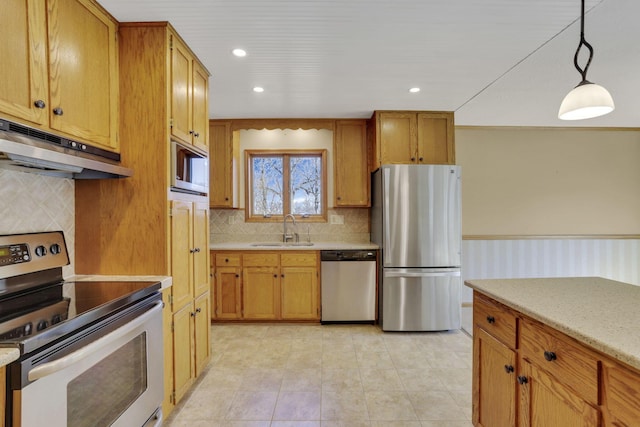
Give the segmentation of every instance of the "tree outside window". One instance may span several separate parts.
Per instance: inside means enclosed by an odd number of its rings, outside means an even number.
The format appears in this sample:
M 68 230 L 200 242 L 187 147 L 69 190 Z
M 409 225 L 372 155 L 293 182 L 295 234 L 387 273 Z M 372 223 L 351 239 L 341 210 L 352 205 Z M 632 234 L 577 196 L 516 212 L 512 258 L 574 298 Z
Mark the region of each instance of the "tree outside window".
M 297 217 L 306 218 L 317 221 L 326 219 L 326 150 L 304 151 L 260 151 L 246 150 L 247 160 L 247 219 L 257 221 L 281 220 L 285 215 L 291 213 Z

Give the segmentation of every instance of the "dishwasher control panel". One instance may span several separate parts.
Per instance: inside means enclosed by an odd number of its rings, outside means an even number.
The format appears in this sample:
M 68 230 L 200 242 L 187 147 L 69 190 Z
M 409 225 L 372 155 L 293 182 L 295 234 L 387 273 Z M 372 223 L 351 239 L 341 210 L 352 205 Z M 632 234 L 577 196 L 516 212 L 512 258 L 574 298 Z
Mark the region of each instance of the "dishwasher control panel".
M 322 250 L 321 253 L 321 261 L 376 261 L 376 250 Z

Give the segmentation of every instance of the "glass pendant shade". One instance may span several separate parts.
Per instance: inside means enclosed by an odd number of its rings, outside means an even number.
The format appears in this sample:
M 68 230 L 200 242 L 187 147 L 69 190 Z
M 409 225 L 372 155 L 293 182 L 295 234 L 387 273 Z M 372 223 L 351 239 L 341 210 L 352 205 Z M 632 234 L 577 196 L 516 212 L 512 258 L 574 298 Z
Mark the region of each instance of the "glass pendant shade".
M 609 92 L 602 86 L 586 81 L 576 87 L 566 95 L 562 102 L 559 110 L 558 117 L 563 120 L 578 120 L 592 118 L 607 114 L 614 110 L 615 106 L 612 98 Z

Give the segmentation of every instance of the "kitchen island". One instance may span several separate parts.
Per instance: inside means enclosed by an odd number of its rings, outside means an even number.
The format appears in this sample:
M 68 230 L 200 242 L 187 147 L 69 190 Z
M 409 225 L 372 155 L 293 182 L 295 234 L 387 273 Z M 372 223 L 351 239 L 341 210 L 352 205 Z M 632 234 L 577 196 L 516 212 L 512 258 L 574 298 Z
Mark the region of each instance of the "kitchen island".
M 609 426 L 640 425 L 640 310 L 640 287 L 596 277 L 577 278 L 515 279 L 473 280 L 464 283 L 474 290 L 473 420 L 475 426 L 524 425 L 528 426 L 577 425 Z

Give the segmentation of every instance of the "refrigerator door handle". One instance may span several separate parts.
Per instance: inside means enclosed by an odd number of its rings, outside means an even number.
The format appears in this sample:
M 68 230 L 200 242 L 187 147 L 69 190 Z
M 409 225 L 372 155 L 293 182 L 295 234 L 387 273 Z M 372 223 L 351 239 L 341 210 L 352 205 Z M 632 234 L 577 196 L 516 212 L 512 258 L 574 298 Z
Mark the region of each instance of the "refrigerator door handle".
M 390 253 L 390 249 L 389 247 L 391 240 L 390 229 L 391 229 L 389 216 L 390 208 L 389 193 L 390 169 L 386 168 L 381 168 L 382 172 L 383 198 L 382 202 L 384 207 L 382 216 L 384 237 L 383 238 L 382 264 L 384 265 L 388 264 L 386 260 Z
M 461 271 L 453 271 L 430 272 L 412 272 L 390 271 L 384 271 L 384 277 L 434 277 L 457 276 L 461 276 Z

